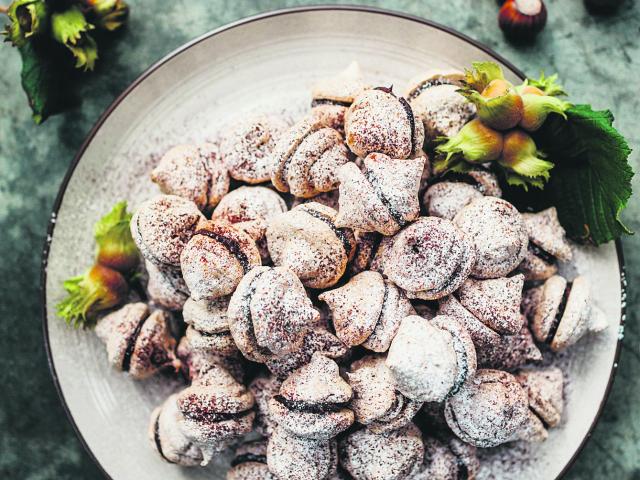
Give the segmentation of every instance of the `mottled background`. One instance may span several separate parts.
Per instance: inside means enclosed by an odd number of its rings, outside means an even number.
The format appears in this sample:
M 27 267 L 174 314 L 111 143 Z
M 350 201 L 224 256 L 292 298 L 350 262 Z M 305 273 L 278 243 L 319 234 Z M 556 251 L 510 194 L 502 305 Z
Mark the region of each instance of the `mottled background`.
M 228 22 L 271 9 L 313 3 L 304 1 L 285 0 L 131 0 L 132 14 L 128 28 L 113 45 L 103 51 L 96 73 L 88 76 L 81 93 L 85 100 L 81 106 L 36 127 L 31 120 L 19 78 L 20 65 L 18 53 L 5 44 L 0 49 L 0 478 L 27 480 L 100 478 L 100 474 L 78 442 L 64 414 L 50 377 L 42 341 L 39 282 L 41 255 L 49 214 L 63 175 L 89 129 L 112 100 L 149 65 L 184 42 Z M 495 0 L 383 0 L 361 3 L 408 12 L 451 26 L 495 49 L 532 77 L 541 69 L 559 73 L 572 97 L 600 108 L 610 108 L 616 116 L 616 124 L 635 149 L 630 160 L 637 171 L 640 146 L 638 83 L 640 72 L 640 2 L 627 0 L 614 16 L 593 16 L 587 13 L 581 0 L 548 0 L 549 24 L 533 46 L 513 46 L 506 42 L 496 24 L 497 5 Z M 623 238 L 629 282 L 627 325 L 620 365 L 613 391 L 593 436 L 570 473 L 569 478 L 640 479 L 640 358 L 636 279 L 640 278 L 640 237 Z M 623 217 L 633 230 L 640 230 L 640 206 L 634 197 Z M 638 189 L 638 177 L 634 178 L 634 189 Z

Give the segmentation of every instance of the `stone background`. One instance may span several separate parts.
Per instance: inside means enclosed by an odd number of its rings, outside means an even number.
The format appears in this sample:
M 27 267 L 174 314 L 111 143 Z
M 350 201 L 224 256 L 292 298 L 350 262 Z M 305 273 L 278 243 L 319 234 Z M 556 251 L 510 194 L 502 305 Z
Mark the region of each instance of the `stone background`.
M 0 392 L 0 479 L 42 480 L 89 479 L 100 478 L 100 473 L 83 450 L 65 416 L 50 377 L 42 340 L 39 283 L 41 252 L 50 211 L 64 173 L 88 131 L 109 103 L 150 64 L 190 39 L 233 20 L 267 10 L 312 3 L 292 0 L 130 0 L 132 11 L 129 26 L 112 45 L 102 51 L 97 72 L 88 76 L 81 90 L 84 104 L 37 127 L 33 124 L 19 80 L 20 63 L 18 53 L 6 44 L 0 47 Z M 533 46 L 513 46 L 505 41 L 495 21 L 498 8 L 495 0 L 398 0 L 358 2 L 423 16 L 459 30 L 493 48 L 531 76 L 537 76 L 540 69 L 559 73 L 572 98 L 614 111 L 618 126 L 635 151 L 630 158 L 637 172 L 640 147 L 638 80 L 640 76 L 640 1 L 627 0 L 614 16 L 593 16 L 586 12 L 582 0 L 547 0 L 549 23 Z M 640 479 L 640 356 L 636 282 L 640 277 L 640 237 L 623 238 L 629 283 L 628 312 L 623 350 L 613 391 L 599 424 L 568 478 Z M 635 197 L 622 217 L 636 231 L 640 229 L 640 207 Z M 634 188 L 638 190 L 638 177 L 634 178 Z

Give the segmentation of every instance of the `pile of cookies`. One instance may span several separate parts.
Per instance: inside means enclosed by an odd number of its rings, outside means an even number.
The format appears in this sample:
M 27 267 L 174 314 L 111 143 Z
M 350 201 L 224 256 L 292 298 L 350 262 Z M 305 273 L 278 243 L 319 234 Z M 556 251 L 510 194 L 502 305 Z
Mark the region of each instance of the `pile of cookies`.
M 219 451 L 236 448 L 227 480 L 318 480 L 337 479 L 378 480 L 475 478 L 480 466 L 475 450 L 518 440 L 540 442 L 563 420 L 563 371 L 541 360 L 576 343 L 584 334 L 607 326 L 592 303 L 586 278 L 565 279 L 558 274 L 558 262 L 570 261 L 573 253 L 553 208 L 537 213 L 521 213 L 502 197 L 497 177 L 481 166 L 465 174 L 433 178 L 426 152 L 438 136 L 454 134 L 474 116 L 474 108 L 457 91 L 463 76 L 458 72 L 433 72 L 413 82 L 404 99 L 388 87 L 369 87 L 355 62 L 342 73 L 316 84 L 309 114 L 293 126 L 277 116 L 251 116 L 224 130 L 213 144 L 176 146 L 165 154 L 150 175 L 162 192 L 138 206 L 130 230 L 146 264 L 148 302 L 131 303 L 99 320 L 97 333 L 107 346 L 109 363 L 139 380 L 165 369 L 181 370 L 190 385 L 173 395 L 154 411 L 150 423 L 150 441 L 163 460 L 183 466 L 206 465 Z M 169 323 L 178 320 L 185 334 L 177 341 L 171 333 Z

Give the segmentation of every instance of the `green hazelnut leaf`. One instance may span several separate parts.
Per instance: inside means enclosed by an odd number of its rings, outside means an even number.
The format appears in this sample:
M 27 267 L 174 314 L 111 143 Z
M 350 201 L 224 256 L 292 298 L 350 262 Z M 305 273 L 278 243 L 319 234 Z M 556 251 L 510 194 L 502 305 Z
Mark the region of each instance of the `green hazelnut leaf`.
M 557 115 L 550 116 L 541 128 L 532 134 L 536 143 L 547 155 L 547 159 L 556 165 L 543 192 L 531 192 L 524 195 L 521 189 L 507 189 L 504 194 L 521 209 L 541 209 L 553 205 L 557 208 L 560 221 L 570 238 L 599 245 L 618 238 L 624 234 L 632 234 L 631 230 L 622 222 L 621 215 L 632 193 L 631 180 L 634 173 L 628 161 L 631 150 L 625 139 L 613 126 L 614 117 L 609 110 L 595 111 L 588 105 L 574 105 L 565 111 L 567 120 Z
M 543 91 L 545 95 L 552 96 L 566 96 L 567 94 L 559 83 L 557 83 L 558 77 L 557 73 L 548 77 L 545 76 L 544 72 L 541 72 L 540 76 L 537 80 L 535 79 L 526 79 L 524 83 L 526 85 L 530 85 L 538 88 Z
M 63 110 L 70 102 L 65 73 L 64 62 L 60 63 L 58 52 L 43 42 L 32 40 L 19 47 L 22 60 L 21 80 L 23 89 L 27 95 L 29 104 L 32 110 L 35 123 L 39 124 L 50 116 Z
M 95 28 L 91 23 L 89 23 L 80 9 L 74 6 L 65 11 L 53 13 L 51 19 L 52 36 L 58 42 L 66 47 L 72 53 L 76 60 L 76 68 L 87 70 L 93 70 L 98 56 L 97 42 L 87 33 Z

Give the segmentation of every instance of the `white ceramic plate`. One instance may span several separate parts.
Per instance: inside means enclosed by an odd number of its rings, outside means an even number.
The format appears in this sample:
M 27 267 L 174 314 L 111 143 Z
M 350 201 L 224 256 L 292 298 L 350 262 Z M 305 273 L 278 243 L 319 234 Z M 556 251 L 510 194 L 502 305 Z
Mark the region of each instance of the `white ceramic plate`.
M 177 385 L 160 378 L 138 383 L 108 368 L 103 347 L 90 331 L 73 331 L 55 316 L 55 304 L 63 297 L 62 280 L 79 273 L 91 263 L 93 253 L 92 224 L 119 199 L 128 199 L 132 208 L 155 191 L 147 176 L 155 158 L 169 145 L 212 138 L 219 127 L 241 114 L 254 110 L 300 112 L 309 104 L 309 87 L 317 78 L 337 72 L 356 58 L 372 82 L 393 83 L 399 91 L 413 75 L 430 68 L 463 68 L 478 60 L 497 60 L 514 81 L 522 75 L 511 65 L 486 48 L 457 33 L 421 19 L 373 9 L 322 7 L 281 11 L 255 17 L 227 26 L 193 41 L 150 68 L 107 110 L 87 139 L 64 181 L 52 215 L 49 240 L 44 252 L 43 283 L 45 309 L 44 328 L 52 373 L 70 418 L 85 446 L 108 477 L 115 479 L 224 479 L 228 457 L 205 469 L 184 469 L 164 463 L 146 442 L 148 415 Z M 585 339 L 561 360 L 568 379 L 566 391 L 566 414 L 560 428 L 552 430 L 548 441 L 541 445 L 515 447 L 519 455 L 505 453 L 505 448 L 486 453 L 481 478 L 548 479 L 559 477 L 576 456 L 594 424 L 608 394 L 618 352 L 624 280 L 620 250 L 611 244 L 597 249 L 581 249 L 571 270 L 590 275 L 598 306 L 606 312 L 610 325 L 603 334 Z

